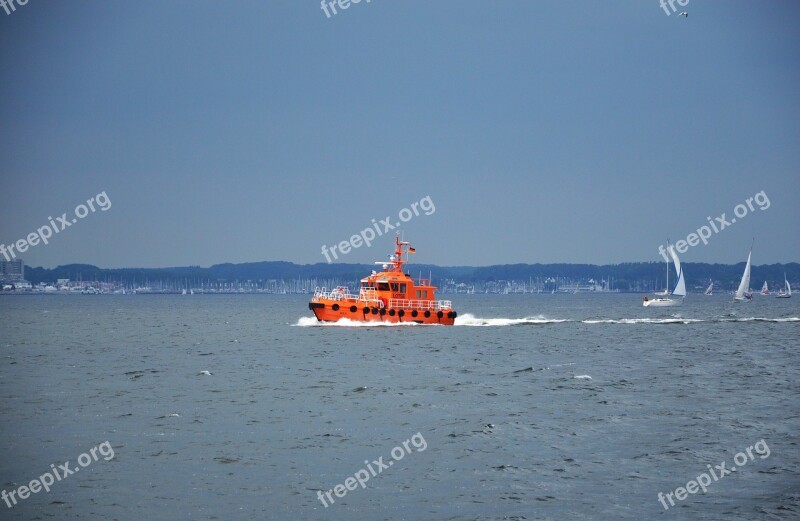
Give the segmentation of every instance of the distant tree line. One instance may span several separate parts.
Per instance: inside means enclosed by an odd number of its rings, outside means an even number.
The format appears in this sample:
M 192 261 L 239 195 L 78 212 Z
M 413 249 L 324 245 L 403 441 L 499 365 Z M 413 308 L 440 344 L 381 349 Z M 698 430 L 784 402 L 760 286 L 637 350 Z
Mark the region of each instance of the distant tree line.
M 183 281 L 256 281 L 306 279 L 332 279 L 346 281 L 356 281 L 370 273 L 377 266 L 361 264 L 332 264 L 322 263 L 302 265 L 281 261 L 260 262 L 236 264 L 226 263 L 204 268 L 198 266 L 159 268 L 135 268 L 105 269 L 90 265 L 76 264 L 60 266 L 52 269 L 25 267 L 25 278 L 33 284 L 54 282 L 58 279 L 109 282 L 117 282 L 133 285 L 155 280 L 179 284 Z M 465 266 L 447 267 L 423 264 L 407 264 L 407 272 L 414 277 L 433 275 L 434 282 L 444 279 L 471 284 L 477 284 L 496 281 L 516 281 L 541 280 L 554 277 L 576 281 L 593 279 L 611 281 L 614 289 L 628 291 L 651 286 L 642 282 L 664 285 L 666 266 L 661 262 L 639 262 L 608 265 L 576 264 L 517 264 L 476 267 Z M 738 286 L 744 267 L 744 262 L 733 265 L 698 263 L 683 263 L 687 287 L 707 285 L 712 279 L 721 289 Z M 758 289 L 765 279 L 772 287 L 783 282 L 784 272 L 793 286 L 800 278 L 800 263 L 752 266 L 751 286 Z M 674 279 L 674 272 L 670 272 L 670 281 Z

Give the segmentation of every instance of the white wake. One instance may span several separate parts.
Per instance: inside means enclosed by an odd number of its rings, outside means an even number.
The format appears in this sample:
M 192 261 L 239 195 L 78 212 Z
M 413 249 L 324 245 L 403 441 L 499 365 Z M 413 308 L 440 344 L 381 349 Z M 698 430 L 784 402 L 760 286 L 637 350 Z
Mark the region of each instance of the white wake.
M 542 316 L 521 318 L 511 319 L 513 318 L 480 318 L 470 314 L 466 314 L 455 317 L 455 326 L 488 327 L 508 326 L 519 325 L 540 325 L 567 322 L 570 320 L 564 319 L 549 319 Z
M 340 319 L 335 322 L 320 322 L 314 317 L 300 317 L 294 326 L 301 327 L 390 327 L 397 326 L 406 327 L 420 325 L 414 322 L 387 322 L 379 321 L 369 322 L 357 321 L 345 318 Z

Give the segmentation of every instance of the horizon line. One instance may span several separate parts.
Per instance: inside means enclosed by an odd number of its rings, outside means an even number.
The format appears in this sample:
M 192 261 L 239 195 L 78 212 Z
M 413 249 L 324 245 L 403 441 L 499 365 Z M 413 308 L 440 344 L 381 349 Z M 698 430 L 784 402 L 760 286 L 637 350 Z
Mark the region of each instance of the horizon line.
M 374 266 L 370 263 L 362 262 L 345 263 L 341 262 L 329 263 L 325 262 L 309 263 L 298 263 L 293 261 L 279 260 L 263 260 L 259 261 L 231 262 L 230 261 L 217 263 L 206 266 L 190 264 L 153 267 L 136 266 L 114 267 L 104 267 L 88 263 L 74 262 L 66 264 L 60 264 L 54 267 L 30 266 L 24 263 L 26 269 L 42 269 L 51 270 L 67 266 L 90 266 L 103 270 L 157 269 L 195 268 L 204 269 L 209 269 L 215 266 L 269 263 L 286 263 L 298 266 Z M 476 265 L 465 264 L 459 265 L 444 265 L 429 263 L 409 263 L 405 265 L 429 266 L 443 268 L 487 268 L 504 266 L 523 265 L 533 266 L 538 265 L 581 265 L 602 267 L 607 266 L 617 266 L 625 264 L 662 264 L 661 260 L 653 261 L 626 261 L 601 264 L 585 262 L 513 262 L 498 264 Z M 684 264 L 699 264 L 729 266 L 735 266 L 746 263 L 746 260 L 734 263 L 681 261 Z M 760 266 L 787 265 L 800 263 L 800 261 L 791 261 L 757 264 L 752 264 L 753 267 Z

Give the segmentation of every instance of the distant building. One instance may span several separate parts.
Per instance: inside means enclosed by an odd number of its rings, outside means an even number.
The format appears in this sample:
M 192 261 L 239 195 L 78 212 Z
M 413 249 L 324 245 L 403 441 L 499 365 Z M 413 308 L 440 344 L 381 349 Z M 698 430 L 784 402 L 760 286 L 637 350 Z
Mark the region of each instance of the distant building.
M 24 263 L 22 259 L 18 258 L 10 261 L 0 260 L 0 279 L 6 282 L 20 282 L 24 281 Z

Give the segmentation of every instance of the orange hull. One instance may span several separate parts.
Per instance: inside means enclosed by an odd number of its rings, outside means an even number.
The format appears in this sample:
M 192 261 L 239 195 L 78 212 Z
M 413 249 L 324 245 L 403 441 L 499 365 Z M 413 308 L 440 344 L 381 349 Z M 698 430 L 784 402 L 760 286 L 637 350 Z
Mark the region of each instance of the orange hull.
M 417 284 L 403 269 L 403 265 L 407 263 L 407 254 L 417 251 L 406 242 L 401 242 L 398 236 L 395 240 L 395 254 L 389 256 L 389 261 L 376 263 L 383 265 L 383 272 L 375 272 L 362 279 L 357 294 L 351 294 L 347 286 L 340 286 L 329 291 L 324 288 L 315 288 L 309 307 L 319 321 L 333 322 L 344 319 L 362 322 L 389 323 L 407 323 L 453 325 L 458 314 L 453 310 L 451 300 L 436 300 L 435 295 L 437 287 L 430 284 L 430 280 L 420 278 Z
M 457 314 L 454 310 L 399 310 L 374 307 L 360 307 L 354 304 L 331 301 L 310 302 L 309 307 L 319 321 L 333 322 L 343 319 L 347 319 L 360 322 L 409 323 L 425 324 L 454 325 Z

